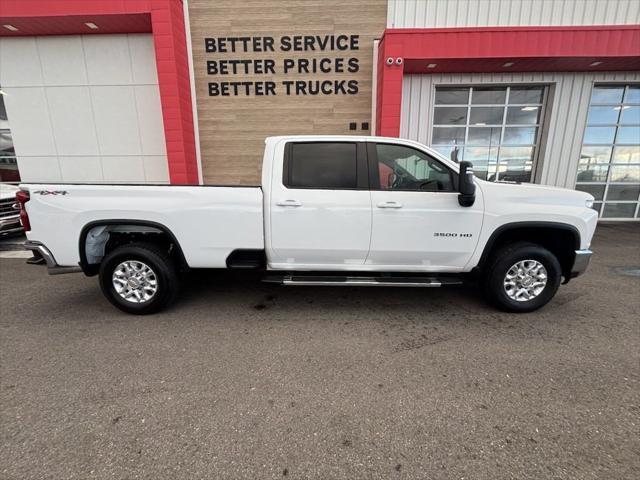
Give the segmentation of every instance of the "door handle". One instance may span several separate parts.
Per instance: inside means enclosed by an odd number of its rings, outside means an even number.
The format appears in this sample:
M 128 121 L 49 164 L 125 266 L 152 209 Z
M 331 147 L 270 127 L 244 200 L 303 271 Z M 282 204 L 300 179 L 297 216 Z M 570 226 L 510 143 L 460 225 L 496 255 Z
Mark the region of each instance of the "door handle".
M 303 204 L 299 201 L 291 199 L 286 199 L 288 200 L 281 200 L 276 202 L 277 207 L 278 206 L 289 207 L 299 207 Z
M 378 209 L 379 208 L 389 208 L 398 209 L 403 207 L 404 206 L 400 203 L 395 201 L 387 201 L 385 202 L 381 202 L 377 204 Z

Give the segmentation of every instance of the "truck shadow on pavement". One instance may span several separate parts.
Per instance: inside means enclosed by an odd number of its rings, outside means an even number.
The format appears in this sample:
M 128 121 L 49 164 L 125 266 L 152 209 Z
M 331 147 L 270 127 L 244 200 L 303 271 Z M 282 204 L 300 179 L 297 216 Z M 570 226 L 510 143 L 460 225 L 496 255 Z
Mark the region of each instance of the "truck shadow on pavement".
M 203 271 L 192 272 L 185 280 L 182 294 L 176 303 L 163 314 L 180 322 L 199 324 L 204 321 L 222 328 L 233 330 L 244 329 L 248 332 L 307 332 L 319 341 L 338 332 L 354 340 L 372 335 L 385 345 L 384 350 L 391 354 L 425 349 L 440 348 L 439 344 L 458 341 L 462 338 L 505 336 L 513 339 L 538 338 L 563 343 L 568 329 L 583 321 L 580 315 L 573 313 L 575 296 L 560 290 L 556 298 L 546 307 L 528 314 L 515 314 L 499 311 L 485 301 L 479 287 L 472 285 L 449 286 L 439 288 L 341 287 L 284 286 L 262 283 L 259 275 L 253 276 L 225 271 Z M 558 322 L 559 309 L 563 311 L 564 322 Z
M 171 309 L 188 309 L 206 304 L 213 308 L 221 301 L 250 309 L 257 312 L 286 311 L 297 309 L 302 316 L 309 312 L 318 315 L 319 310 L 332 314 L 342 314 L 399 310 L 421 314 L 428 313 L 432 314 L 447 312 L 473 313 L 484 314 L 495 310 L 485 302 L 479 288 L 471 285 L 450 286 L 437 288 L 361 287 L 354 286 L 346 287 L 286 286 L 261 282 L 261 275 L 212 270 L 191 271 L 185 279 L 180 297 Z

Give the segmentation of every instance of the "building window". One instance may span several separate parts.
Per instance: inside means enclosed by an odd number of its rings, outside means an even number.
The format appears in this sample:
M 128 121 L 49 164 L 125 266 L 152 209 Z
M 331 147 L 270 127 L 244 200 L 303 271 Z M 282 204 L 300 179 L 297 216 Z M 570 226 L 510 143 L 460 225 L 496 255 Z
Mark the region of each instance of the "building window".
M 18 171 L 16 157 L 11 133 L 9 126 L 7 114 L 4 99 L 5 94 L 0 85 L 0 182 L 17 182 L 21 180 Z
M 527 182 L 531 181 L 539 138 L 546 87 L 542 86 L 513 85 L 515 86 L 440 87 L 436 87 L 432 137 L 431 142 L 432 147 L 455 161 L 466 160 L 473 162 L 476 175 L 483 179 L 494 181 L 501 180 Z
M 577 174 L 576 189 L 590 193 L 596 198 L 594 206 L 598 211 L 601 218 L 614 219 L 624 219 L 639 218 L 640 182 L 640 84 L 616 85 L 597 85 L 593 88 Z

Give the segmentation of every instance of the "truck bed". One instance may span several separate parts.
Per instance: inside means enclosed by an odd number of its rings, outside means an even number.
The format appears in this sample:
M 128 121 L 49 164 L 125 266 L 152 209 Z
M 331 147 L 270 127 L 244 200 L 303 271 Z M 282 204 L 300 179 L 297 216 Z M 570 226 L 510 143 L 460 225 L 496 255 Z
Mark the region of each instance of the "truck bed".
M 263 224 L 263 196 L 261 187 L 152 185 L 49 184 L 22 184 L 21 188 L 30 191 L 30 199 L 25 205 L 31 221 L 32 228 L 26 238 L 44 243 L 55 253 L 57 263 L 61 266 L 77 266 L 80 259 L 78 243 L 82 230 L 92 223 L 108 220 L 129 220 L 137 224 L 162 225 L 173 234 L 181 246 L 187 263 L 191 268 L 223 268 L 230 253 L 237 249 L 264 249 Z

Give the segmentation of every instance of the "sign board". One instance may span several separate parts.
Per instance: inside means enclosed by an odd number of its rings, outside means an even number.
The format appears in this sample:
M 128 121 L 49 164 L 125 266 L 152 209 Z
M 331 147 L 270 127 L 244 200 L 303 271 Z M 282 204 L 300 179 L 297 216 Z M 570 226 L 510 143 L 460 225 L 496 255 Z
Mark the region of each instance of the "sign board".
M 233 0 L 189 0 L 189 7 L 203 175 L 206 184 L 255 185 L 260 183 L 260 170 L 265 137 L 275 135 L 306 134 L 370 134 L 373 41 L 381 36 L 386 23 L 386 0 L 317 0 L 299 1 L 277 0 L 252 0 L 240 2 Z

